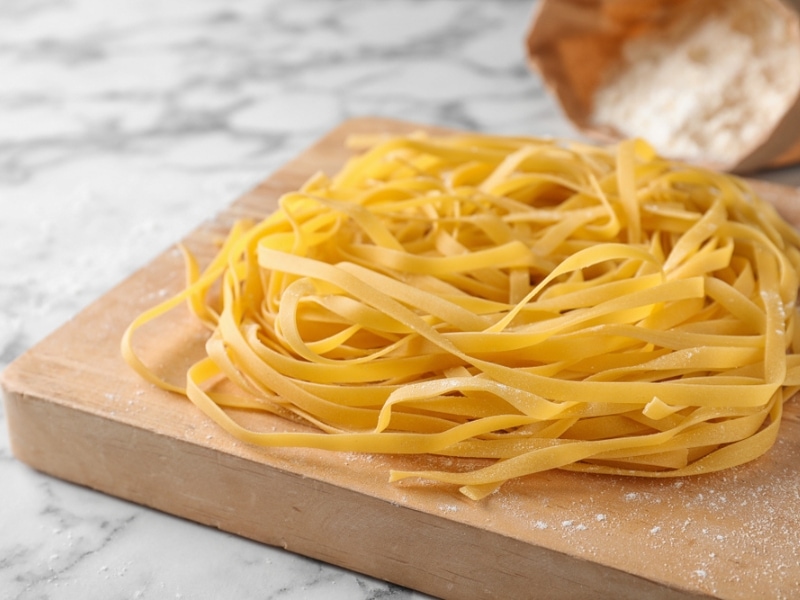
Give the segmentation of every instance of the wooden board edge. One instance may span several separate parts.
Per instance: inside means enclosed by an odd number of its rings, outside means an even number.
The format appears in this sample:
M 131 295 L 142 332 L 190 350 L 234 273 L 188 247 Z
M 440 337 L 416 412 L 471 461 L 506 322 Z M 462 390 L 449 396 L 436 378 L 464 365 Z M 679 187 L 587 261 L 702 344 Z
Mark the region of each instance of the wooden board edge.
M 157 510 L 426 593 L 436 597 L 463 600 L 494 598 L 527 598 L 534 589 L 544 589 L 551 600 L 609 597 L 620 598 L 685 599 L 702 597 L 691 592 L 667 588 L 657 582 L 456 522 L 442 528 L 439 517 L 235 456 L 219 456 L 206 448 L 45 400 L 6 391 L 5 404 L 13 452 L 24 464 L 53 476 Z M 461 544 L 472 548 L 454 553 L 467 560 L 454 564 L 452 550 Z M 209 479 L 220 485 L 207 486 Z M 204 477 L 193 476 L 202 470 Z

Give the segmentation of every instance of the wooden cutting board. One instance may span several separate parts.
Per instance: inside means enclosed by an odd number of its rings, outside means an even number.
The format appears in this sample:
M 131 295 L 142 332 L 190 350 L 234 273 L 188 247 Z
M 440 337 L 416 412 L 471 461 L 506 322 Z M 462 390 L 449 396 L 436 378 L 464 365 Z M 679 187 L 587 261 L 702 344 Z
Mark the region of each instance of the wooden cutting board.
M 759 461 L 721 473 L 678 480 L 650 480 L 555 471 L 515 480 L 481 502 L 470 501 L 451 488 L 416 482 L 387 483 L 389 468 L 427 468 L 433 459 L 333 453 L 300 449 L 259 449 L 232 440 L 185 400 L 144 383 L 122 360 L 118 349 L 122 332 L 135 315 L 181 287 L 184 267 L 179 253 L 171 248 L 25 354 L 4 372 L 2 381 L 13 452 L 22 461 L 43 472 L 179 516 L 445 598 L 677 598 L 800 598 L 800 404 L 788 402 L 778 444 Z M 350 133 L 405 133 L 419 126 L 380 119 L 358 119 L 344 123 L 230 207 L 213 222 L 200 225 L 184 242 L 203 258 L 211 257 L 214 242 L 241 216 L 260 217 L 272 211 L 280 194 L 299 187 L 315 171 L 336 172 L 348 155 L 341 144 Z M 178 379 L 182 367 L 193 358 L 182 350 L 186 344 L 200 351 L 206 334 L 181 308 L 159 322 L 160 341 L 148 344 L 146 333 L 136 336 L 146 360 Z M 800 225 L 800 193 L 765 183 L 761 190 L 794 223 Z M 275 418 L 262 426 L 286 427 Z

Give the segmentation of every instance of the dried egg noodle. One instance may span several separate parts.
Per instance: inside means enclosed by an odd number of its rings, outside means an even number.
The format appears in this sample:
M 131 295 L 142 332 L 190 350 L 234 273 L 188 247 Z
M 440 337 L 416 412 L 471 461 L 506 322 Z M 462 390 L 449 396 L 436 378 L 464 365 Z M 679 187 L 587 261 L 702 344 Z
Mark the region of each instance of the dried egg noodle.
M 800 386 L 800 336 L 795 328 L 800 236 L 740 179 L 660 159 L 645 142 L 631 140 L 609 149 L 547 140 L 478 135 L 414 136 L 352 140 L 363 151 L 332 178 L 317 174 L 302 189 L 282 196 L 277 211 L 259 223 L 237 222 L 213 261 L 202 271 L 186 252 L 188 284 L 183 292 L 136 318 L 121 342 L 125 358 L 144 378 L 184 395 L 234 437 L 261 446 L 296 446 L 364 453 L 426 454 L 493 459 L 468 472 L 393 471 L 390 480 L 418 477 L 456 485 L 469 497 L 479 499 L 510 479 L 553 468 L 600 473 L 663 477 L 707 473 L 741 464 L 764 454 L 776 439 L 783 404 Z M 185 387 L 162 381 L 133 351 L 132 335 L 138 328 L 184 302 L 211 330 L 205 357 L 188 369 Z M 255 432 L 234 421 L 235 410 L 268 411 L 314 426 L 303 431 Z

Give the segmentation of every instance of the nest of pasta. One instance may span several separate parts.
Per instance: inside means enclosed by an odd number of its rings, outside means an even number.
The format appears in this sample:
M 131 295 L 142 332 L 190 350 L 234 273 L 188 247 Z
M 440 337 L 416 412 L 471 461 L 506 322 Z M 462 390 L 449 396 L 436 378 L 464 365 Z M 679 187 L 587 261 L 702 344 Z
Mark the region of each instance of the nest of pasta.
M 425 454 L 492 459 L 488 465 L 464 472 L 394 471 L 390 480 L 419 477 L 456 485 L 471 498 L 481 498 L 508 480 L 553 468 L 665 478 L 711 472 L 748 462 L 765 453 L 776 439 L 784 401 L 800 387 L 799 338 L 795 329 L 800 236 L 740 178 L 660 159 L 646 143 L 632 139 L 610 149 L 551 140 L 478 135 L 414 135 L 372 140 L 333 177 L 320 174 L 279 200 L 279 208 L 261 222 L 238 222 L 212 262 L 201 270 L 188 252 L 186 290 L 140 316 L 127 330 L 121 347 L 128 362 L 148 380 L 185 395 L 230 434 L 253 445 L 307 447 L 365 453 Z M 133 351 L 132 336 L 138 328 L 184 302 L 211 330 L 204 357 L 188 370 L 185 387 L 163 382 Z M 238 423 L 234 413 L 241 409 L 268 412 L 309 423 L 308 431 L 255 431 Z M 217 389 L 221 379 L 236 391 Z

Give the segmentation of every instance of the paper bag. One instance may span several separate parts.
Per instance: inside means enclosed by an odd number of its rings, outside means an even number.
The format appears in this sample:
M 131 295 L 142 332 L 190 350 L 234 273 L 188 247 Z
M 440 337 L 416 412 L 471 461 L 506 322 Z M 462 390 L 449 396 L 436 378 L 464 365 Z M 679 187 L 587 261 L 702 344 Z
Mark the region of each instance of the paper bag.
M 746 173 L 765 168 L 800 163 L 800 31 L 799 0 L 541 0 L 527 36 L 528 58 L 569 118 L 581 132 L 596 140 L 612 143 L 626 137 L 644 137 L 665 157 L 708 165 L 718 169 Z

